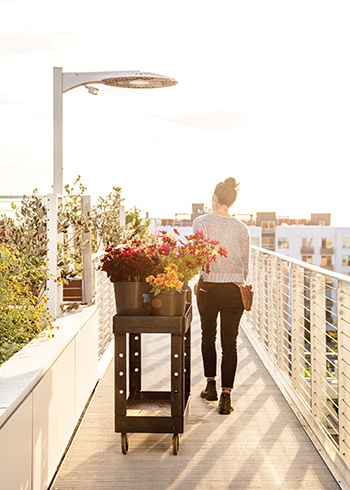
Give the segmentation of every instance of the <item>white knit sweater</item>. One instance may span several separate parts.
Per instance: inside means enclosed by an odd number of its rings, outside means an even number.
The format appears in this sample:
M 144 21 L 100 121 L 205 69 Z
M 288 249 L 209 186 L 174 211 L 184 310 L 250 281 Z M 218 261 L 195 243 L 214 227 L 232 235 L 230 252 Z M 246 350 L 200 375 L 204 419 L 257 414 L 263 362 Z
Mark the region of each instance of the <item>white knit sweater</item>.
M 219 215 L 212 213 L 197 217 L 194 221 L 193 226 L 194 232 L 202 229 L 207 236 L 212 240 L 217 240 L 228 252 L 227 258 L 218 256 L 216 262 L 212 262 L 209 274 L 201 271 L 201 276 L 204 281 L 213 282 L 246 282 L 249 271 L 250 234 L 247 226 L 235 217 Z

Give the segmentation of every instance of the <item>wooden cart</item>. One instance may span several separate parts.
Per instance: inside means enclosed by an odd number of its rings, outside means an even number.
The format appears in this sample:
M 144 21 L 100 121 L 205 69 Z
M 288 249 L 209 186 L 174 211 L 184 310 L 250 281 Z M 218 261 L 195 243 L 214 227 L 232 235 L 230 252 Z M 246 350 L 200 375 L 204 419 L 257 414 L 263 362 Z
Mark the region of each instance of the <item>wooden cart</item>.
M 179 434 L 184 432 L 185 426 L 189 411 L 190 398 L 191 336 L 192 306 L 188 304 L 184 316 L 169 317 L 153 316 L 125 316 L 113 315 L 113 325 L 115 345 L 115 432 L 121 433 L 121 448 L 124 455 L 128 453 L 128 432 L 151 433 L 172 433 L 173 454 L 178 454 L 179 448 Z M 171 334 L 171 391 L 141 391 L 141 385 L 142 369 L 141 362 L 141 334 Z M 129 376 L 129 388 L 127 391 L 127 376 Z M 129 344 L 129 348 L 127 353 L 127 339 Z

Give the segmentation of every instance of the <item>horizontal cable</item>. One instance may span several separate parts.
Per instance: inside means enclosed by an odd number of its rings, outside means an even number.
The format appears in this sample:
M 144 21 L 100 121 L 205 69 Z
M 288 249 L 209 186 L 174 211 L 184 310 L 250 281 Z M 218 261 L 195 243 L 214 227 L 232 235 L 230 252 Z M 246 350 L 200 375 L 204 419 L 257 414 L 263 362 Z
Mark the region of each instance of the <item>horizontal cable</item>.
M 339 433 L 338 428 L 335 427 L 332 422 L 328 419 L 327 415 L 322 411 L 324 410 L 320 410 L 321 414 L 327 422 L 327 426 L 329 424 L 333 428 L 337 435 L 339 435 Z M 328 410 L 329 414 L 329 415 L 333 416 L 333 415 L 330 411 L 329 407 L 323 403 L 321 399 L 321 401 L 322 403 L 327 410 Z

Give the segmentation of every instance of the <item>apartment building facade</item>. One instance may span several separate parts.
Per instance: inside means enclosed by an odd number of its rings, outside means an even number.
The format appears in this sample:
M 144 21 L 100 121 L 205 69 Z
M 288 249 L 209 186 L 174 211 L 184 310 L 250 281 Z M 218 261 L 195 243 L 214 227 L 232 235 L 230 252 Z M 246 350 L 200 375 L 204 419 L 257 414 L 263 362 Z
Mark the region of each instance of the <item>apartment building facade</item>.
M 350 275 L 350 227 L 334 227 L 330 226 L 330 215 L 311 215 L 311 220 L 291 220 L 288 218 L 276 218 L 275 213 L 257 213 L 257 218 L 254 224 L 249 227 L 252 239 L 252 245 L 272 250 L 323 268 L 339 273 Z M 298 224 L 289 224 L 298 221 Z

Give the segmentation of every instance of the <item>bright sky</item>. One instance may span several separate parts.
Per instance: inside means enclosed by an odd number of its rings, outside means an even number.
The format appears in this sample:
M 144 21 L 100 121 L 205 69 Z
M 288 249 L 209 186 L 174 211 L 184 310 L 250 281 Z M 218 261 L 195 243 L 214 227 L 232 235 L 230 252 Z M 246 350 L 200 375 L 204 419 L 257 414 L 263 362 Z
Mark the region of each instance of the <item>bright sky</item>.
M 241 184 L 237 202 L 231 212 L 275 211 L 280 215 L 307 217 L 313 212 L 331 212 L 333 226 L 349 226 L 350 122 L 350 70 L 349 59 L 350 37 L 350 5 L 348 1 L 270 0 L 178 0 L 90 1 L 84 0 L 0 0 L 0 195 L 31 193 L 36 186 L 42 195 L 51 191 L 53 169 L 52 78 L 54 66 L 62 66 L 64 72 L 144 70 L 176 78 L 179 83 L 174 87 L 150 90 L 130 90 L 99 85 L 99 96 L 91 96 L 83 86 L 64 94 L 64 181 L 71 184 L 79 173 L 91 196 L 106 195 L 115 186 L 121 186 L 127 209 L 135 205 L 152 217 L 174 217 L 175 213 L 190 213 L 192 202 L 210 203 L 215 183 L 233 175 Z

